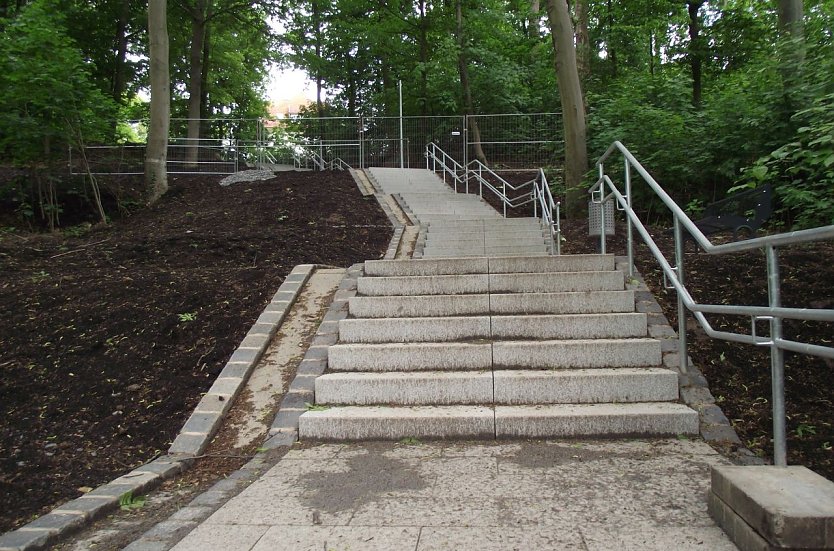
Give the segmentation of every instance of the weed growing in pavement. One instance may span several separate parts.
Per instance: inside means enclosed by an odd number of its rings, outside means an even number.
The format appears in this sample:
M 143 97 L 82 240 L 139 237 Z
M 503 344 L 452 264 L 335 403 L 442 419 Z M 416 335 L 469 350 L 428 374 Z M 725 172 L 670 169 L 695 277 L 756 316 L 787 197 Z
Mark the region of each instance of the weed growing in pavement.
M 119 498 L 119 505 L 121 509 L 127 511 L 131 510 L 138 509 L 144 506 L 146 500 L 145 496 L 134 496 L 132 491 L 128 491 Z
M 304 403 L 305 407 L 307 411 L 324 411 L 330 409 L 329 406 L 315 404 L 307 402 Z
M 422 443 L 418 438 L 414 437 L 406 437 L 398 441 L 402 444 L 410 446 L 417 446 L 422 445 Z

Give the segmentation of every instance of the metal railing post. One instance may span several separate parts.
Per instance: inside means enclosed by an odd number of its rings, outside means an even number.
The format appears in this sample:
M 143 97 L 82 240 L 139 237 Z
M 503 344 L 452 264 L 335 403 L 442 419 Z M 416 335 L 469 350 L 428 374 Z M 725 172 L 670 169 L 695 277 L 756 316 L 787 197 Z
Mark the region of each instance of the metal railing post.
M 784 352 L 777 344 L 782 337 L 782 319 L 778 316 L 772 316 L 770 322 L 771 360 L 772 382 L 772 398 L 774 445 L 774 465 L 782 467 L 787 467 L 786 430 L 785 394 L 784 383 Z M 766 250 L 768 277 L 768 288 L 769 304 L 771 308 L 781 307 L 780 277 L 777 252 L 773 245 L 767 245 Z
M 508 200 L 506 193 L 506 183 L 505 181 L 502 185 L 503 203 L 503 217 L 506 218 L 507 216 L 507 198 Z
M 684 304 L 682 294 L 678 291 L 677 296 L 678 324 L 678 343 L 679 365 L 681 373 L 686 373 L 688 370 L 688 350 L 686 328 L 686 308 Z M 678 217 L 675 217 L 674 222 L 675 254 L 675 259 L 676 263 L 675 274 L 682 288 L 685 284 L 684 265 L 684 248 L 683 229 Z
M 629 277 L 634 277 L 634 254 L 633 231 L 633 227 L 630 219 L 626 216 L 627 230 L 627 245 L 628 271 Z M 631 168 L 629 160 L 625 158 L 625 172 L 624 176 L 625 182 L 625 189 L 627 204 L 627 208 L 630 212 L 632 208 L 631 175 Z
M 606 242 L 605 219 L 605 211 L 603 199 L 605 195 L 605 186 L 602 182 L 600 189 L 600 204 L 599 202 L 600 209 L 600 254 L 606 254 Z M 599 169 L 599 177 L 601 181 L 604 174 L 604 166 L 601 162 L 598 167 Z

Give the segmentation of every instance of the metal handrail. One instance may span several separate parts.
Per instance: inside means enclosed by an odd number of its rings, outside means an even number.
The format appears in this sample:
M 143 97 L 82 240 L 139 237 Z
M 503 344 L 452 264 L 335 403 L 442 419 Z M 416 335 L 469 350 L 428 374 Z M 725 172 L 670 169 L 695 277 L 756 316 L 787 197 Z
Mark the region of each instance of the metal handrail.
M 456 194 L 458 191 L 458 184 L 464 184 L 464 178 L 459 175 L 465 173 L 465 168 L 436 144 L 432 142 L 427 144 L 425 153 L 426 157 L 426 168 L 436 173 L 440 167 L 444 184 L 446 183 L 446 176 L 449 175 L 454 183 L 454 187 Z M 468 180 L 466 184 L 465 192 L 468 193 Z
M 557 255 L 561 255 L 561 235 L 560 212 L 560 202 L 554 200 L 543 169 L 540 168 L 537 177 L 532 181 L 534 186 L 534 207 L 534 217 L 538 217 L 538 209 L 540 209 L 542 214 L 541 218 L 548 229 L 551 242 L 551 252 Z
M 613 199 L 627 216 L 628 271 L 631 277 L 634 272 L 634 245 L 632 228 L 636 229 L 661 267 L 665 277 L 678 294 L 678 329 L 680 370 L 685 373 L 687 369 L 686 309 L 690 311 L 709 337 L 759 346 L 767 346 L 771 349 L 772 399 L 774 434 L 774 465 L 787 466 L 784 388 L 784 350 L 834 359 L 834 348 L 783 339 L 782 320 L 787 319 L 834 322 L 834 309 L 789 308 L 781 306 L 781 289 L 777 248 L 786 245 L 834 239 L 834 225 L 780 234 L 720 245 L 713 244 L 664 190 L 623 144 L 616 140 L 597 162 L 600 179 L 588 190 L 594 203 L 603 203 Z M 686 287 L 683 257 L 684 229 L 688 231 L 703 250 L 709 254 L 723 254 L 764 248 L 766 253 L 769 303 L 766 307 L 736 305 L 718 305 L 700 304 L 694 300 Z M 674 221 L 675 267 L 667 260 L 632 207 L 631 169 L 636 171 L 652 191 L 672 213 Z M 748 315 L 751 319 L 751 334 L 718 331 L 711 326 L 704 314 Z M 616 151 L 624 156 L 624 181 L 625 193 L 621 193 L 605 171 L 604 163 Z M 770 322 L 770 336 L 764 337 L 756 335 L 756 323 L 764 321 Z M 605 252 L 605 230 L 600 235 L 601 251 Z M 605 209 L 601 208 L 601 225 L 605 227 Z
M 466 194 L 469 190 L 469 180 L 473 178 L 479 183 L 479 196 L 483 198 L 483 188 L 485 187 L 496 195 L 503 204 L 503 214 L 506 219 L 507 207 L 514 208 L 533 203 L 535 218 L 539 218 L 540 210 L 542 223 L 548 228 L 552 254 L 561 254 L 560 203 L 554 200 L 543 170 L 539 169 L 537 176 L 531 180 L 514 186 L 478 160 L 474 160 L 464 167 L 434 143 L 429 143 L 426 148 L 427 169 L 436 172 L 440 166 L 445 184 L 447 173 L 453 178 L 456 193 L 458 183 L 465 183 Z M 531 191 L 510 199 L 506 192 L 507 188 L 517 192 L 527 187 L 532 187 Z M 484 176 L 485 172 L 500 181 L 500 190 Z

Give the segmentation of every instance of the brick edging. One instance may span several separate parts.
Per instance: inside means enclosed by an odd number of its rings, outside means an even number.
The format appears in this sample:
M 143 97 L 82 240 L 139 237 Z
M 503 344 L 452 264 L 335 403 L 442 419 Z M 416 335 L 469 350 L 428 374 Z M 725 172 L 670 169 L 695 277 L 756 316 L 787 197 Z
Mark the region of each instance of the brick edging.
M 28 524 L 0 536 L 0 551 L 32 551 L 41 549 L 80 529 L 109 512 L 117 509 L 123 496 L 144 494 L 187 469 L 193 457 L 203 452 L 220 426 L 226 413 L 241 390 L 316 267 L 313 263 L 295 266 L 226 364 L 209 391 L 203 397 L 165 455 L 156 459 L 96 488 L 87 494 L 63 504 Z

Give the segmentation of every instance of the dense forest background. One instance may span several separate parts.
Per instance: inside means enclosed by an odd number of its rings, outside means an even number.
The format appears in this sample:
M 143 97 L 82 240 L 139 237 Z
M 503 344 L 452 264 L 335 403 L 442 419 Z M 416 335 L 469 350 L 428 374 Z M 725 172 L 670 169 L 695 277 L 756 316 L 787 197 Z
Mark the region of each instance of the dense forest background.
M 834 2 L 830 0 L 573 0 L 569 2 L 587 126 L 588 157 L 593 161 L 615 138 L 624 142 L 678 201 L 696 216 L 704 205 L 741 186 L 773 184 L 779 204 L 776 227 L 807 227 L 832 223 L 834 210 Z M 397 115 L 397 82 L 403 81 L 405 115 L 449 115 L 562 111 L 548 11 L 555 0 L 314 0 L 298 1 L 172 0 L 167 3 L 170 67 L 171 117 L 177 119 L 255 119 L 266 115 L 265 85 L 272 67 L 291 66 L 304 69 L 315 83 L 318 99 L 308 110 L 310 116 Z M 116 143 L 143 139 L 124 121 L 147 118 L 149 105 L 139 98 L 149 81 L 148 4 L 131 0 L 1 0 L 0 17 L 0 162 L 26 168 L 30 177 L 3 182 L 0 196 L 38 196 L 39 208 L 21 199 L 18 208 L 21 217 L 47 217 L 60 206 L 50 199 L 53 178 L 65 161 L 67 148 L 92 143 Z M 208 137 L 224 125 L 174 123 L 171 136 Z M 242 127 L 231 129 L 241 135 L 254 130 Z

